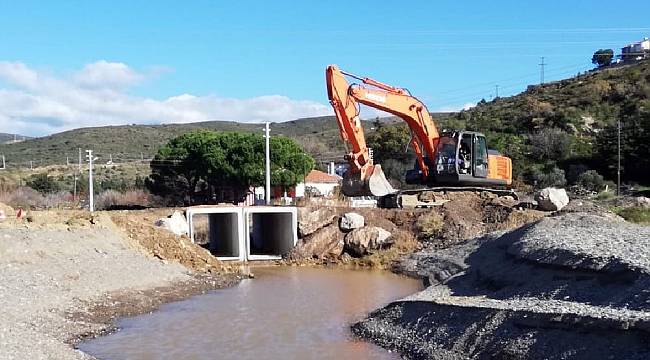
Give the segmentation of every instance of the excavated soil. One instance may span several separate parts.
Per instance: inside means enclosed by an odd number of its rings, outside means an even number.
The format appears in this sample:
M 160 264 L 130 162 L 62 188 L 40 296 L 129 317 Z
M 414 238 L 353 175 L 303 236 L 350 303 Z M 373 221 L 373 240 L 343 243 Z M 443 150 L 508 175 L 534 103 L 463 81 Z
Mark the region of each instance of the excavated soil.
M 172 213 L 173 209 L 152 209 L 150 210 L 122 211 L 109 213 L 112 221 L 120 228 L 135 242 L 141 246 L 145 251 L 158 259 L 177 262 L 188 268 L 200 272 L 215 273 L 234 272 L 235 268 L 220 261 L 207 250 L 198 244 L 194 244 L 187 236 L 177 236 L 154 225 L 155 221 Z
M 429 208 L 397 209 L 359 208 L 337 207 L 300 208 L 300 212 L 308 213 L 313 211 L 325 209 L 330 217 L 326 216 L 327 221 L 321 222 L 319 230 L 301 239 L 296 249 L 286 256 L 286 263 L 297 265 L 333 264 L 351 267 L 368 267 L 382 269 L 391 269 L 396 262 L 422 248 L 433 249 L 442 249 L 462 243 L 473 238 L 493 231 L 513 229 L 538 220 L 549 214 L 531 209 L 520 209 L 516 207 L 517 201 L 500 198 L 488 193 L 462 192 L 453 192 L 446 194 L 438 194 L 437 199 L 449 200 L 442 205 Z M 337 225 L 340 216 L 348 212 L 354 212 L 364 216 L 366 226 L 376 226 L 393 233 L 393 245 L 384 249 L 379 249 L 359 259 L 344 253 L 339 256 L 330 256 L 325 247 L 332 245 L 324 242 L 323 249 L 309 242 L 318 231 L 331 231 L 330 224 Z M 441 229 L 435 237 L 424 239 L 420 235 L 417 224 L 419 218 L 431 212 L 439 213 L 441 220 Z M 323 256 L 308 256 L 314 253 L 328 253 Z M 339 238 L 344 238 L 342 232 Z

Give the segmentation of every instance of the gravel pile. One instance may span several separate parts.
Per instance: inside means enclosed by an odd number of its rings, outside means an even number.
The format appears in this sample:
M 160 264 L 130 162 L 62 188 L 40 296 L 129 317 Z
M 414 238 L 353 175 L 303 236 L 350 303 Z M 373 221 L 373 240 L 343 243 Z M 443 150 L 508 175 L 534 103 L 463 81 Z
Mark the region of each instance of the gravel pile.
M 80 359 L 88 357 L 65 343 L 82 331 L 93 331 L 106 325 L 89 323 L 80 325 L 68 317 L 67 313 L 89 312 L 88 301 L 94 299 L 104 299 L 108 293 L 133 289 L 145 289 L 190 280 L 187 269 L 178 264 L 164 263 L 133 249 L 132 244 L 122 238 L 118 232 L 107 227 L 95 226 L 91 227 L 63 230 L 27 229 L 3 228 L 0 232 L 0 359 Z
M 398 266 L 397 270 L 426 278 L 431 285 L 423 291 L 379 310 L 353 327 L 355 333 L 385 347 L 399 351 L 405 358 L 516 358 L 550 358 L 565 359 L 624 358 L 639 359 L 650 358 L 650 228 L 629 224 L 613 216 L 581 213 L 566 213 L 505 233 L 491 234 L 445 250 L 426 250 L 413 255 Z

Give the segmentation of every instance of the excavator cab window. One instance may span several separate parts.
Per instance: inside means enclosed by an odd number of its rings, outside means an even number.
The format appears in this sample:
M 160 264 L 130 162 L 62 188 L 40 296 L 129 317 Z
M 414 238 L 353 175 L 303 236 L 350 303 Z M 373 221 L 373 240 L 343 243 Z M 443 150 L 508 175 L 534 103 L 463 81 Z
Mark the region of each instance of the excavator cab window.
M 476 177 L 480 177 L 484 178 L 487 177 L 488 169 L 488 158 L 487 143 L 484 135 L 480 134 L 474 134 L 474 152 L 473 150 L 474 156 L 473 162 L 474 176 Z
M 440 139 L 436 153 L 436 157 L 435 161 L 436 165 L 436 172 L 439 174 L 456 174 L 456 168 L 457 138 L 458 137 L 454 135 L 448 136 L 443 135 Z
M 464 133 L 462 136 L 459 146 L 458 159 L 458 170 L 459 174 L 470 174 L 472 171 L 472 149 L 473 135 Z

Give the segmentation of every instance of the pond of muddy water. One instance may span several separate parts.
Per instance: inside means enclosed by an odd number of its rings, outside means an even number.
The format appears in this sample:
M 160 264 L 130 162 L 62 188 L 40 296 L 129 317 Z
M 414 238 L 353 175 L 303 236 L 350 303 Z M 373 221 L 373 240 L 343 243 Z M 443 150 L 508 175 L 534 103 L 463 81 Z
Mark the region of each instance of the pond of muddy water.
M 392 301 L 413 293 L 422 289 L 421 282 L 387 272 L 299 267 L 265 267 L 252 269 L 256 279 L 244 280 L 235 287 L 215 291 L 178 302 L 167 304 L 154 313 L 125 319 L 118 321 L 119 332 L 80 344 L 80 349 L 100 359 L 334 359 L 394 359 L 398 356 L 373 345 L 354 338 L 349 329 L 351 323 L 361 319 L 369 312 Z

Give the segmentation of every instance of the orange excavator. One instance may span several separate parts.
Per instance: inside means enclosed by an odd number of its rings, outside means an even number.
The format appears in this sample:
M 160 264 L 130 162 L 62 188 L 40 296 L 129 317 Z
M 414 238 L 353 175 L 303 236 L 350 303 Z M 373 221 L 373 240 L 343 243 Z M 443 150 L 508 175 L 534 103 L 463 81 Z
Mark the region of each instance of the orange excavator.
M 411 132 L 410 144 L 415 152 L 416 160 L 415 168 L 406 172 L 406 183 L 425 185 L 430 188 L 490 191 L 499 194 L 512 183 L 512 164 L 511 159 L 488 149 L 485 136 L 478 132 L 455 130 L 439 132 L 425 105 L 405 89 L 391 86 L 366 77 L 361 77 L 342 71 L 335 65 L 331 65 L 326 68 L 326 78 L 328 97 L 336 115 L 341 137 L 349 151 L 345 156 L 350 166 L 343 179 L 342 190 L 346 196 L 376 196 L 381 197 L 398 193 L 387 180 L 379 164 L 373 164 L 372 151 L 367 146 L 359 114 L 359 104 L 363 104 L 397 116 L 406 122 Z M 349 84 L 346 78 L 351 78 L 361 82 Z

